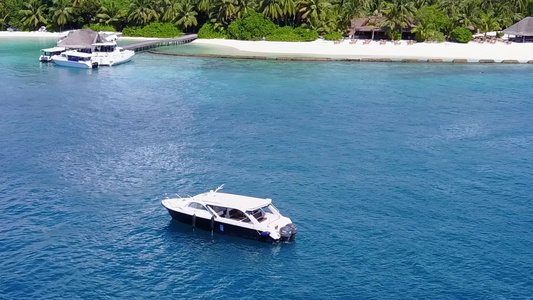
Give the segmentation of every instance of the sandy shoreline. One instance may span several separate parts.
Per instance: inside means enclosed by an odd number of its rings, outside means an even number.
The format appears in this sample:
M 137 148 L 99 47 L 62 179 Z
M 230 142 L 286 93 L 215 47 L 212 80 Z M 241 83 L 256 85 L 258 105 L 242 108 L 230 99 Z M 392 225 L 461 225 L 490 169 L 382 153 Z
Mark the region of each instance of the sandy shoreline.
M 348 40 L 337 44 L 331 41 L 319 40 L 311 42 L 280 42 L 258 41 L 244 41 L 220 39 L 198 39 L 191 44 L 231 47 L 243 51 L 256 54 L 274 54 L 278 55 L 307 56 L 354 59 L 389 59 L 393 61 L 412 60 L 441 60 L 445 62 L 451 62 L 455 60 L 465 60 L 469 62 L 489 62 L 516 61 L 520 63 L 526 63 L 533 60 L 533 43 L 522 44 L 518 43 L 506 44 L 501 42 L 494 44 L 485 43 L 481 44 L 473 42 L 463 44 L 446 42 L 442 43 L 419 43 L 409 46 L 405 40 L 398 45 L 388 42 L 384 45 L 380 45 L 377 41 L 364 45 L 362 39 L 352 45 Z
M 337 44 L 331 41 L 319 40 L 311 42 L 281 42 L 259 41 L 245 41 L 222 39 L 196 39 L 192 44 L 200 45 L 229 47 L 237 50 L 241 53 L 235 55 L 256 55 L 298 57 L 310 57 L 338 59 L 349 59 L 395 61 L 417 61 L 440 60 L 444 62 L 460 61 L 473 62 L 492 62 L 499 63 L 504 62 L 533 63 L 533 43 L 517 43 L 507 44 L 499 42 L 494 44 L 486 43 L 481 44 L 474 42 L 463 44 L 447 42 L 441 43 L 417 43 L 413 45 L 408 45 L 407 41 L 403 41 L 398 45 L 388 42 L 382 46 L 377 40 L 365 45 L 360 39 L 354 44 L 349 41 L 343 41 Z M 0 31 L 0 38 L 58 38 L 65 36 L 67 32 L 14 32 Z M 119 37 L 122 41 L 151 40 L 157 38 L 135 37 Z

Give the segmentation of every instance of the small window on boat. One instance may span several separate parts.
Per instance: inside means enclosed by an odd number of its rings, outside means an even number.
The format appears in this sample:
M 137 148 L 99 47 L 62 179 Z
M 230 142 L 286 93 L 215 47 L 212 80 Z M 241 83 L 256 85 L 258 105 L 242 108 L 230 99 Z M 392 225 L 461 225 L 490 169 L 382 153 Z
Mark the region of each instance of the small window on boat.
M 250 212 L 248 213 L 251 215 L 259 222 L 262 222 L 267 219 L 265 217 L 265 213 L 261 208 Z
M 236 209 L 230 209 L 228 210 L 228 214 L 226 217 L 230 219 L 244 222 L 249 223 L 250 223 L 250 219 L 241 211 Z
M 266 206 L 262 208 L 261 209 L 266 213 L 274 214 L 274 212 L 272 210 L 270 205 L 268 206 Z
M 251 223 L 250 219 L 241 211 L 237 209 L 228 208 L 226 207 L 214 206 L 210 206 L 211 209 L 219 216 L 223 218 L 239 221 L 249 223 Z
M 204 206 L 199 203 L 195 202 L 190 202 L 192 203 L 189 203 L 188 207 L 195 209 L 203 210 L 207 210 Z

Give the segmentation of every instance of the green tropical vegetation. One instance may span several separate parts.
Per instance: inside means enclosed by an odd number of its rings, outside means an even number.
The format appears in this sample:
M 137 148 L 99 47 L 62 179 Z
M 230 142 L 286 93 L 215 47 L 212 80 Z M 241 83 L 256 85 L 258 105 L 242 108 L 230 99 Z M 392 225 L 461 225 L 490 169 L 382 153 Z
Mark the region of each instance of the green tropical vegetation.
M 341 40 L 342 38 L 342 34 L 338 32 L 331 32 L 324 35 L 324 39 L 329 40 Z
M 134 36 L 152 34 L 159 36 L 171 36 L 180 32 L 198 32 L 202 38 L 235 38 L 249 40 L 263 39 L 285 41 L 307 41 L 318 35 L 333 39 L 347 34 L 353 17 L 379 16 L 381 20 L 377 27 L 386 27 L 390 39 L 401 39 L 403 29 L 411 27 L 418 41 L 440 41 L 447 39 L 463 42 L 470 38 L 467 32 L 485 32 L 501 30 L 525 17 L 533 14 L 533 0 L 329 0 L 0 0 L 0 29 L 4 30 L 9 27 L 19 27 L 23 30 L 34 30 L 42 26 L 54 31 L 84 27 L 114 29 Z
M 453 30 L 450 35 L 451 40 L 457 42 L 462 43 L 466 43 L 472 40 L 472 35 L 470 31 L 466 28 L 462 27 L 458 27 Z
M 165 23 L 153 22 L 155 23 L 150 23 L 144 26 L 140 26 L 126 27 L 122 30 L 124 36 L 135 37 L 149 37 L 168 38 L 180 36 L 182 35 L 182 31 L 175 26 L 171 23 Z

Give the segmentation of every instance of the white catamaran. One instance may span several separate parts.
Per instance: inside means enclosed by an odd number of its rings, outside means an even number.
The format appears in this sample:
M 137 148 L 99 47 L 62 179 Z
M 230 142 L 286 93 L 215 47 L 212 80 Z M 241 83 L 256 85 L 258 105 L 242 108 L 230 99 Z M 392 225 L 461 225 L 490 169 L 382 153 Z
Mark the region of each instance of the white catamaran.
M 90 65 L 90 69 L 100 66 L 113 66 L 130 61 L 135 54 L 133 50 L 126 50 L 118 46 L 116 42 L 119 36 L 115 33 L 95 32 L 90 29 L 81 29 L 79 30 L 71 31 L 66 37 L 58 41 L 57 47 L 42 50 L 46 54 L 50 54 L 46 57 L 41 56 L 41 60 L 52 61 L 61 66 L 78 67 L 86 68 L 82 65 Z M 62 55 L 65 50 L 72 52 L 84 53 L 90 55 L 91 64 L 85 63 L 78 64 L 66 63 L 69 57 Z M 79 57 L 83 58 L 82 62 L 86 62 L 86 56 L 80 53 Z M 71 61 L 75 60 L 74 55 L 70 52 Z M 47 51 L 52 50 L 64 49 L 61 52 Z

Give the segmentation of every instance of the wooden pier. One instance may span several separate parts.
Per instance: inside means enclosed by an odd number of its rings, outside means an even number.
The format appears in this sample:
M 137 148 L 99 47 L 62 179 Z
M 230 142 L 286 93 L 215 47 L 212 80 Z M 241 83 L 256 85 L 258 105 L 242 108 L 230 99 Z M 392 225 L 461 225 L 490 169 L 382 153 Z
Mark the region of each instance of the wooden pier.
M 191 34 L 185 35 L 180 37 L 172 38 L 159 39 L 155 40 L 144 41 L 136 43 L 123 46 L 122 48 L 128 50 L 133 50 L 137 52 L 151 49 L 162 46 L 176 45 L 183 44 L 191 42 L 197 38 L 197 34 Z

